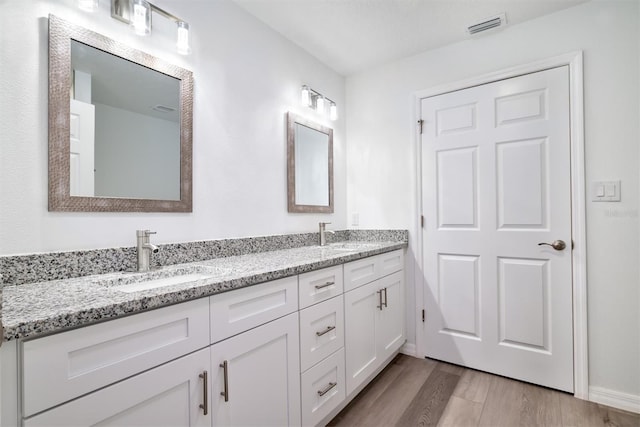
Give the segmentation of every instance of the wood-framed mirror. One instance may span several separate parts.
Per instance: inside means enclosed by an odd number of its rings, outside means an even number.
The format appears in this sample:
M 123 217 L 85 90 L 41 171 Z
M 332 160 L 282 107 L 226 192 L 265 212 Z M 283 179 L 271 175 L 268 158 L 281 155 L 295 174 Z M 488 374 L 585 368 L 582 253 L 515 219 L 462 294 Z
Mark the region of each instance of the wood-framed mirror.
M 288 211 L 299 213 L 334 213 L 333 162 L 333 129 L 318 124 L 288 111 L 287 116 L 287 170 L 288 192 Z
M 49 15 L 49 211 L 104 212 L 192 212 L 192 137 L 193 77 L 191 72 L 99 34 Z

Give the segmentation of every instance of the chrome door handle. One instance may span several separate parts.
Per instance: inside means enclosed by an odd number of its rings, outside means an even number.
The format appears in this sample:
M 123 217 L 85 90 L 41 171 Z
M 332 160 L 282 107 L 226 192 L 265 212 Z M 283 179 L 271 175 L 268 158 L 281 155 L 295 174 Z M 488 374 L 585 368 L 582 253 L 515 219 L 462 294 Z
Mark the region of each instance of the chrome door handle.
M 319 290 L 320 289 L 322 289 L 331 286 L 335 284 L 335 282 L 331 281 L 329 281 L 324 284 L 320 285 L 315 285 L 315 288 Z
M 543 242 L 537 244 L 540 246 L 547 245 L 558 251 L 564 250 L 566 247 L 566 243 L 562 240 L 556 240 L 551 243 L 547 243 Z
M 318 390 L 317 393 L 319 396 L 323 396 L 327 393 L 337 385 L 337 382 L 330 382 L 326 388 L 322 390 Z
M 318 332 L 316 332 L 316 334 L 318 337 L 322 336 L 335 329 L 337 328 L 334 326 L 328 326 L 325 330 Z
M 207 371 L 203 371 L 203 373 L 198 376 L 203 379 L 203 393 L 204 403 L 199 405 L 199 408 L 203 409 L 203 415 L 208 415 L 208 373 Z
M 384 294 L 384 302 L 381 304 L 384 304 L 384 307 L 387 308 L 387 288 L 385 288 L 387 287 L 383 288 Z
M 226 360 L 221 364 L 220 363 L 219 367 L 223 368 L 224 391 L 219 394 L 224 397 L 225 402 L 229 402 L 229 398 L 228 377 L 228 361 Z

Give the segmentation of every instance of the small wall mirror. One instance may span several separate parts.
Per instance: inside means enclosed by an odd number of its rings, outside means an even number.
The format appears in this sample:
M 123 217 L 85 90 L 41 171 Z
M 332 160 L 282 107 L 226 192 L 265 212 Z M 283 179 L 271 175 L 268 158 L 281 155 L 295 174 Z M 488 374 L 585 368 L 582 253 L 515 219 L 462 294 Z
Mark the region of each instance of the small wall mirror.
M 49 211 L 192 212 L 192 115 L 193 83 L 192 73 L 51 15 L 49 21 Z
M 288 187 L 288 212 L 317 213 L 334 213 L 333 182 L 333 129 L 315 123 L 289 112 L 287 116 Z

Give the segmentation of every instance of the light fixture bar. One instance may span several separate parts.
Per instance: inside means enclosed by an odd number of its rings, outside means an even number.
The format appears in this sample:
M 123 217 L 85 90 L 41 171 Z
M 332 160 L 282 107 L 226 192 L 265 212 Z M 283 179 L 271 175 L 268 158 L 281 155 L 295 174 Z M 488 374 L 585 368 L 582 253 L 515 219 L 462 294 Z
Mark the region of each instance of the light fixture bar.
M 313 109 L 318 113 L 323 115 L 327 115 L 327 105 L 328 107 L 328 113 L 329 119 L 333 121 L 337 120 L 337 106 L 335 102 L 313 89 L 306 85 L 302 85 L 301 90 L 301 104 L 306 107 Z
M 116 19 L 127 24 L 131 24 L 131 17 L 130 0 L 111 0 L 111 16 Z M 177 23 L 178 22 L 184 22 L 183 20 L 176 16 L 160 8 L 149 2 L 149 5 L 152 11 L 157 13 L 162 16 Z
M 148 8 L 148 15 L 144 15 L 148 18 L 148 25 L 143 27 L 140 22 L 141 18 L 140 14 L 134 16 L 134 4 L 139 0 L 111 0 L 111 16 L 116 19 L 124 23 L 132 25 L 138 35 L 148 35 L 151 31 L 151 17 L 154 12 L 177 24 L 177 42 L 176 44 L 178 53 L 186 55 L 190 53 L 189 38 L 189 24 L 183 20 L 161 8 L 158 7 L 148 1 L 141 2 Z

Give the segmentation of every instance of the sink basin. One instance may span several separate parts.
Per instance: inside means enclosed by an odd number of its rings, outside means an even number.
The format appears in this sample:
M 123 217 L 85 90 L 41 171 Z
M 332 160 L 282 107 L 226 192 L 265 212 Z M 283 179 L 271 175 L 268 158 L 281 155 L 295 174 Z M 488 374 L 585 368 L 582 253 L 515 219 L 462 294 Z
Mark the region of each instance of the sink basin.
M 102 286 L 111 287 L 121 292 L 129 293 L 154 289 L 171 286 L 197 282 L 202 280 L 218 278 L 227 274 L 232 270 L 228 269 L 211 267 L 199 267 L 187 267 L 171 269 L 165 269 L 142 273 L 125 273 L 117 277 L 96 280 L 94 283 Z
M 368 242 L 338 242 L 330 244 L 325 247 L 336 251 L 353 252 L 375 249 L 379 247 L 378 243 Z

